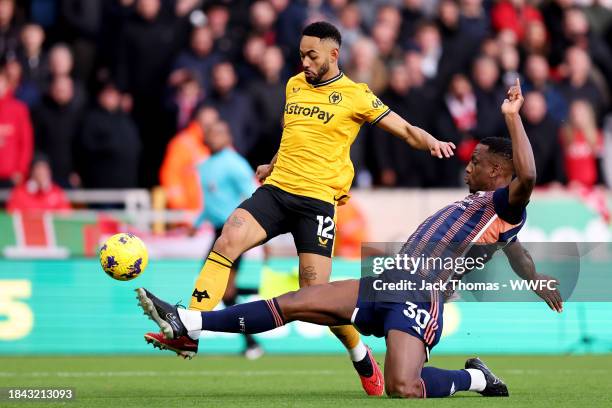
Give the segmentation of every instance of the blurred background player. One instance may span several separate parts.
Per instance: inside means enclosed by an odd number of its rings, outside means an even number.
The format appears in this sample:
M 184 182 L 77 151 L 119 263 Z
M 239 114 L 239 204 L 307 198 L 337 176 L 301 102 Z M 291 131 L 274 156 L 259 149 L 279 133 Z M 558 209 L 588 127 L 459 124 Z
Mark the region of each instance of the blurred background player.
M 228 123 L 221 121 L 217 121 L 206 127 L 206 145 L 210 152 L 210 156 L 204 161 L 197 165 L 197 173 L 202 194 L 205 199 L 204 208 L 193 224 L 192 233 L 196 232 L 204 222 L 210 223 L 215 231 L 214 243 L 221 235 L 224 223 L 235 208 L 253 193 L 257 187 L 255 180 L 255 175 L 245 158 L 239 155 L 232 147 L 232 137 Z M 226 307 L 236 304 L 238 293 L 235 282 L 241 259 L 239 256 L 234 262 L 230 271 L 228 284 L 222 299 Z M 259 358 L 264 352 L 251 334 L 244 334 L 245 346 L 244 355 L 249 359 Z M 164 342 L 159 333 L 146 333 L 145 339 L 162 348 L 166 348 L 181 354 L 188 345 L 183 344 L 181 348 L 174 347 L 172 343 Z M 198 298 L 210 298 L 206 290 L 200 291 L 195 288 L 192 296 Z M 193 342 L 192 350 L 197 352 L 197 344 Z

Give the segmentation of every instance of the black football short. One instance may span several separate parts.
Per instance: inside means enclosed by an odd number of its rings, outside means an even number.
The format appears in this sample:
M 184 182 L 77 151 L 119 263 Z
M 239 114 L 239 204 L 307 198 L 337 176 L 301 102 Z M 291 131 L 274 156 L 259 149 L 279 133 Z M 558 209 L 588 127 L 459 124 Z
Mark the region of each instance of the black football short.
M 335 205 L 321 200 L 289 193 L 275 186 L 265 184 L 258 188 L 249 199 L 245 200 L 239 207 L 249 212 L 265 230 L 267 235 L 266 241 L 284 233 L 290 232 L 293 236 L 296 247 L 298 253 L 311 253 L 332 257 L 335 235 Z

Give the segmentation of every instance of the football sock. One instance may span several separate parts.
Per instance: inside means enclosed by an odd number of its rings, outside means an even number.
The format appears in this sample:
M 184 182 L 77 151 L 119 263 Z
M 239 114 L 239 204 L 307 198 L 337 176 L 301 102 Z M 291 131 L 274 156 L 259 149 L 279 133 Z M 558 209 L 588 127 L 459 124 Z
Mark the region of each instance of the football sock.
M 177 311 L 180 319 L 183 324 L 186 328 L 188 332 L 189 337 L 194 340 L 198 340 L 202 331 L 201 327 L 202 323 L 201 312 L 193 310 L 178 308 Z
M 423 398 L 433 398 L 446 397 L 452 395 L 458 391 L 469 391 L 472 381 L 470 373 L 466 370 L 446 370 L 428 366 L 423 368 L 421 372 L 421 377 L 423 384 Z
M 353 326 L 349 325 L 344 325 L 342 326 L 333 326 L 329 328 L 335 336 L 341 341 L 348 351 L 354 366 L 359 375 L 366 377 L 370 377 L 373 372 L 372 362 L 371 361 L 367 354 L 367 349 L 361 340 L 359 334 Z
M 257 345 L 257 341 L 255 339 L 251 334 L 245 333 L 244 332 L 243 336 L 245 340 L 246 346 L 248 348 L 252 347 Z M 239 293 L 238 288 L 235 292 L 235 295 L 230 298 L 227 298 L 223 300 L 223 302 L 226 308 L 229 307 L 236 305 L 236 300 L 237 296 Z
M 470 374 L 471 378 L 471 383 L 469 391 L 483 391 L 486 386 L 486 379 L 483 372 L 477 369 L 465 369 Z
M 367 358 L 367 349 L 363 342 L 359 339 L 358 345 L 348 350 L 350 357 L 353 362 L 357 362 L 363 360 L 366 356 Z
M 247 348 L 250 348 L 258 345 L 257 341 L 255 339 L 252 335 L 253 334 L 246 333 L 244 334 L 243 334 Z
M 240 333 L 248 333 L 253 334 L 268 331 L 285 324 L 276 299 L 270 299 L 236 305 L 219 311 L 201 312 L 201 319 L 200 326 L 203 330 L 207 330 L 217 332 Z
M 360 339 L 360 335 L 352 325 L 344 325 L 342 326 L 331 326 L 330 329 L 335 336 L 339 339 L 349 352 L 353 361 L 360 361 L 366 355 L 367 351 Z
M 368 378 L 372 376 L 373 375 L 373 371 L 374 369 L 372 364 L 373 364 L 366 352 L 365 357 L 359 361 L 353 361 L 352 363 L 355 369 L 361 377 L 362 376 Z
M 206 260 L 205 264 L 201 270 L 196 282 L 189 306 L 189 310 L 208 311 L 213 310 L 221 300 L 225 292 L 229 276 L 233 261 L 215 251 L 211 251 Z

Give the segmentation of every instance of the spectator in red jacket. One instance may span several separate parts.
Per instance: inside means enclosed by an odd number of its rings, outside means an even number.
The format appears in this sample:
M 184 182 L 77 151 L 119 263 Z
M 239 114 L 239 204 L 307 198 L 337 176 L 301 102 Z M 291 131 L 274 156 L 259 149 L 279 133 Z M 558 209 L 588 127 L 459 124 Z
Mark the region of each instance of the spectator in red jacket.
M 509 30 L 515 33 L 519 41 L 523 39 L 527 25 L 531 22 L 536 21 L 543 22 L 543 19 L 539 11 L 534 7 L 526 3 L 526 0 L 501 0 L 495 5 L 491 11 L 491 18 L 493 27 L 496 31 Z
M 594 110 L 587 100 L 576 100 L 570 105 L 569 120 L 567 124 L 562 128 L 561 135 L 561 140 L 564 152 L 565 168 L 569 185 L 578 185 L 589 188 L 594 186 L 599 180 L 598 167 L 597 161 L 603 149 L 603 136 L 601 131 L 597 125 Z
M 52 182 L 51 169 L 47 158 L 42 155 L 37 155 L 33 161 L 31 169 L 30 177 L 27 181 L 14 188 L 11 193 L 7 203 L 7 209 L 9 212 L 18 211 L 28 211 L 37 210 L 41 211 L 50 210 L 63 210 L 70 209 L 70 204 L 64 192 L 59 186 Z
M 5 187 L 10 186 L 17 185 L 22 182 L 26 175 L 32 156 L 33 142 L 32 127 L 28 110 L 25 104 L 15 99 L 10 91 L 8 78 L 4 69 L 0 69 L 0 185 Z

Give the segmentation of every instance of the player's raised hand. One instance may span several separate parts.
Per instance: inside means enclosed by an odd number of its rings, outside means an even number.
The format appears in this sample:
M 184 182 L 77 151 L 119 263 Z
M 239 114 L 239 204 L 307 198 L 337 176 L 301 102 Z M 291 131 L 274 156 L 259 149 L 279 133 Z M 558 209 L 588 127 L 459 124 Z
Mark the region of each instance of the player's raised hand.
M 524 99 L 522 94 L 520 82 L 519 78 L 517 77 L 515 85 L 511 86 L 507 93 L 507 98 L 502 103 L 501 110 L 504 115 L 518 114 L 523 104 Z
M 552 283 L 555 288 L 550 290 L 546 285 L 537 286 L 539 287 L 533 291 L 540 297 L 547 303 L 551 310 L 561 313 L 563 309 L 563 301 L 560 293 L 557 287 L 559 283 L 556 279 L 547 275 L 538 274 L 536 279 L 542 281 L 552 281 Z
M 432 156 L 440 158 L 449 158 L 455 155 L 453 150 L 457 147 L 451 142 L 444 142 L 434 139 L 429 143 L 429 149 Z
M 264 182 L 267 177 L 271 174 L 273 167 L 273 166 L 269 164 L 265 164 L 257 167 L 256 172 L 256 177 L 259 182 Z

